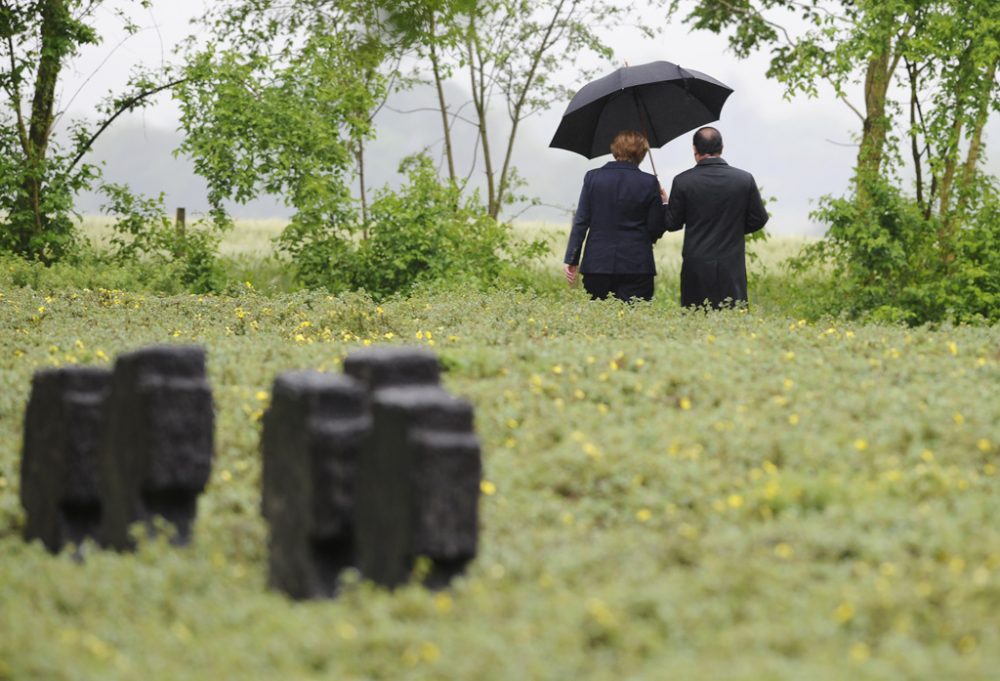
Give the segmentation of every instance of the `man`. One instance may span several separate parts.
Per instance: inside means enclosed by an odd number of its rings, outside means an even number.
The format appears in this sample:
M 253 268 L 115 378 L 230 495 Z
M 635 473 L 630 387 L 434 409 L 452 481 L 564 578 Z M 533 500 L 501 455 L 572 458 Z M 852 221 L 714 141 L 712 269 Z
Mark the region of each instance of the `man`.
M 649 300 L 653 297 L 655 269 L 652 233 L 662 234 L 663 208 L 658 179 L 638 168 L 650 148 L 643 133 L 623 129 L 609 146 L 615 160 L 586 174 L 576 211 L 564 260 L 564 274 L 570 285 L 574 284 L 578 274 L 582 274 L 584 287 L 593 299 L 604 299 L 610 295 L 625 302 L 635 299 Z
M 693 146 L 696 166 L 675 177 L 669 196 L 661 188 L 661 195 L 666 207 L 663 229 L 657 238 L 665 231 L 677 231 L 686 227 L 682 253 L 681 288 L 681 305 L 687 307 L 709 304 L 716 309 L 728 305 L 746 304 L 748 300 L 745 258 L 745 236 L 764 227 L 769 218 L 752 174 L 728 165 L 722 158 L 723 142 L 719 130 L 704 126 L 694 134 Z

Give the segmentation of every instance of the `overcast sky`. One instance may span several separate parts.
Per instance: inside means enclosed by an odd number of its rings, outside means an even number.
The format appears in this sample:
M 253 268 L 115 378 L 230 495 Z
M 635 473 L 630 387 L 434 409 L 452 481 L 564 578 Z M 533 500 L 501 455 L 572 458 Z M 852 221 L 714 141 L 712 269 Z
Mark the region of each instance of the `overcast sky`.
M 781 234 L 813 234 L 822 229 L 807 219 L 818 196 L 844 193 L 857 149 L 849 145 L 860 124 L 856 116 L 825 88 L 818 99 L 799 97 L 785 101 L 782 87 L 765 77 L 767 58 L 762 54 L 741 62 L 728 52 L 724 38 L 703 32 L 690 33 L 678 20 L 668 26 L 662 14 L 649 13 L 647 22 L 666 26 L 658 39 L 645 38 L 634 28 L 620 30 L 608 36 L 608 44 L 616 51 L 615 63 L 602 68 L 608 72 L 625 61 L 633 64 L 662 59 L 711 74 L 734 89 L 717 124 L 724 136 L 726 160 L 753 173 L 766 196 L 773 197 L 771 231 Z M 62 83 L 59 103 L 67 118 L 94 115 L 94 106 L 109 91 L 119 91 L 135 64 L 156 65 L 176 59 L 172 52 L 179 41 L 199 29 L 189 22 L 204 11 L 206 0 L 154 0 L 151 9 L 134 14 L 144 30 L 128 39 L 111 10 L 115 2 L 106 3 L 96 24 L 104 40 L 100 46 L 88 48 L 73 62 Z M 130 182 L 134 188 L 147 193 L 168 192 L 168 205 L 186 205 L 191 213 L 205 210 L 204 186 L 184 159 L 174 159 L 170 153 L 179 142 L 178 111 L 168 94 L 160 95 L 153 106 L 122 118 L 95 150 L 95 157 L 106 162 L 105 177 L 112 182 Z M 553 102 L 552 109 L 529 120 L 521 132 L 514 160 L 530 191 L 549 206 L 573 206 L 584 171 L 610 160 L 610 156 L 590 161 L 569 152 L 547 148 L 566 102 Z M 375 185 L 399 181 L 392 172 L 399 159 L 438 139 L 439 117 L 433 114 L 400 115 L 387 110 L 378 118 L 379 137 L 370 151 Z M 669 188 L 670 178 L 693 163 L 688 135 L 653 152 L 662 183 Z M 287 215 L 287 209 L 270 199 L 234 211 L 237 215 L 263 217 Z M 555 222 L 568 221 L 568 215 L 548 206 L 529 210 L 522 217 Z M 426 89 L 404 94 L 397 109 L 433 104 L 432 93 Z M 1000 138 L 1000 121 L 994 116 L 987 130 L 987 143 Z M 466 90 L 461 78 L 450 86 L 457 102 Z M 98 200 L 84 197 L 80 209 L 95 213 Z M 583 85 L 569 69 L 562 76 L 573 88 Z M 468 140 L 466 152 L 471 154 L 471 130 L 458 140 Z M 991 172 L 1000 172 L 997 161 L 990 160 Z

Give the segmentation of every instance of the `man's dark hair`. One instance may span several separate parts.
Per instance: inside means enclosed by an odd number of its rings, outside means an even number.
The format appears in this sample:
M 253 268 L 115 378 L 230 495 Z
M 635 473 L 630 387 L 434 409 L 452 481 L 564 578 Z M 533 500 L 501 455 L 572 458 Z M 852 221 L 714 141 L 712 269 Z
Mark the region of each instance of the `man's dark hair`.
M 723 147 L 723 143 L 721 133 L 716 129 L 712 127 L 703 127 L 694 133 L 693 144 L 698 154 L 703 155 L 717 155 L 722 153 Z

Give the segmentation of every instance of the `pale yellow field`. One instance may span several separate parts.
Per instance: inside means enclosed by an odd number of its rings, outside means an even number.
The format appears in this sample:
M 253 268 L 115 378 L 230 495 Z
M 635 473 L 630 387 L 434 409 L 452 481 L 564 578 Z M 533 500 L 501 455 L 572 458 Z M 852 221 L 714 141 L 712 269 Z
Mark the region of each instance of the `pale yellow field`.
M 525 239 L 542 237 L 549 243 L 551 251 L 546 260 L 546 264 L 557 267 L 561 264 L 566 246 L 571 222 L 567 220 L 563 223 L 536 221 L 514 221 L 514 231 L 520 237 Z M 748 260 L 748 268 L 759 273 L 762 268 L 773 268 L 801 251 L 802 247 L 814 240 L 807 237 L 770 237 L 767 242 L 754 245 L 750 248 L 760 257 Z M 683 233 L 667 233 L 656 245 L 654 251 L 658 269 L 667 272 L 679 270 L 681 262 L 681 250 L 683 242 Z
M 235 224 L 235 228 L 224 236 L 220 245 L 221 254 L 228 256 L 240 256 L 263 257 L 273 253 L 273 241 L 289 223 L 285 219 L 238 219 Z M 515 235 L 525 240 L 542 238 L 550 245 L 550 252 L 543 264 L 557 269 L 562 262 L 571 222 L 567 219 L 563 222 L 517 220 L 512 223 Z M 753 247 L 759 258 L 748 262 L 749 268 L 759 272 L 761 268 L 772 268 L 799 252 L 804 245 L 811 241 L 808 237 L 771 237 L 767 242 Z M 665 235 L 655 246 L 656 260 L 659 268 L 665 272 L 679 271 L 681 259 L 682 233 Z M 111 235 L 111 219 L 103 217 L 87 216 L 81 222 L 82 231 L 95 245 L 106 246 Z
M 223 255 L 232 256 L 238 255 L 257 256 L 266 256 L 273 252 L 272 239 L 278 236 L 289 222 L 285 219 L 242 219 L 236 221 L 236 227 L 225 235 L 220 245 L 220 249 Z M 97 246 L 106 246 L 112 233 L 111 226 L 112 222 L 110 218 L 95 216 L 85 216 L 80 223 L 83 234 Z M 189 222 L 189 226 L 196 226 L 198 222 Z

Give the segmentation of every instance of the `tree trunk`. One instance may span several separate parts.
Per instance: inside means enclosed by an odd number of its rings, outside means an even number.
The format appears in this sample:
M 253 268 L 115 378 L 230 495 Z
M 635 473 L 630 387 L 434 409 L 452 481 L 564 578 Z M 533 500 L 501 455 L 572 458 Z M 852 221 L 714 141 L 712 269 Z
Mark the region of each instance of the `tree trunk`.
M 985 126 L 989 118 L 991 97 L 997 70 L 997 60 L 988 69 L 982 85 L 972 133 L 970 137 L 970 143 L 958 188 L 958 202 L 954 213 L 961 214 L 964 210 L 968 201 L 982 149 L 982 139 Z
M 487 86 L 484 81 L 485 75 L 481 72 L 482 64 L 476 48 L 476 25 L 474 19 L 470 23 L 467 36 L 467 46 L 473 102 L 477 114 L 478 128 L 482 149 L 487 185 L 488 211 L 489 215 L 494 218 L 498 217 L 500 205 L 497 199 L 495 175 L 492 162 L 491 150 L 489 145 L 486 104 L 486 90 Z
M 959 60 L 959 67 L 961 75 L 955 87 L 954 94 L 955 102 L 953 112 L 954 119 L 951 131 L 946 142 L 942 156 L 945 162 L 941 180 L 938 213 L 948 223 L 948 216 L 951 206 L 953 184 L 958 166 L 959 150 L 965 119 L 964 103 L 968 90 L 969 83 L 974 79 L 974 73 L 969 73 L 969 59 L 974 45 L 969 42 Z
M 910 103 L 910 126 L 911 152 L 914 164 L 916 195 L 917 202 L 923 212 L 926 208 L 924 189 L 922 155 L 919 146 L 918 122 L 919 90 L 919 71 L 917 65 L 907 61 L 906 66 L 909 77 L 911 94 Z
M 34 86 L 31 111 L 28 129 L 24 176 L 21 182 L 21 193 L 14 210 L 16 223 L 11 225 L 16 234 L 15 250 L 21 255 L 28 256 L 37 255 L 33 242 L 44 233 L 47 221 L 43 204 L 45 160 L 54 118 L 55 91 L 66 48 L 64 43 L 67 39 L 61 30 L 70 17 L 64 0 L 45 0 L 41 6 L 41 17 L 40 56 Z
M 946 148 L 944 172 L 941 179 L 938 214 L 944 216 L 948 213 L 951 200 L 951 192 L 958 161 L 958 143 L 961 138 L 964 123 L 960 104 L 956 103 L 955 118 Z M 960 99 L 957 94 L 956 100 Z
M 536 51 L 532 56 L 531 66 L 526 76 L 511 113 L 511 130 L 508 137 L 506 151 L 500 178 L 497 200 L 497 214 L 492 215 L 495 219 L 499 212 L 499 207 L 505 199 L 509 186 L 509 177 L 511 170 L 511 159 L 519 124 L 522 119 L 522 112 L 529 91 L 533 84 L 540 63 L 550 47 L 549 40 L 561 15 L 566 0 L 561 0 L 554 12 Z
M 440 68 L 440 62 L 435 44 L 436 37 L 435 32 L 435 22 L 432 14 L 429 29 L 429 49 L 439 108 L 441 114 L 445 153 L 448 166 L 449 178 L 453 184 L 457 182 L 451 134 L 451 128 L 448 118 L 448 109 L 443 87 L 443 83 Z
M 869 199 L 867 185 L 879 177 L 882 163 L 889 122 L 886 113 L 887 93 L 891 78 L 890 67 L 890 52 L 888 45 L 883 51 L 873 56 L 868 62 L 864 87 L 866 114 L 863 124 L 863 133 L 857 161 L 858 201 L 865 205 Z
M 358 138 L 357 143 L 356 157 L 358 165 L 359 185 L 359 190 L 362 213 L 362 240 L 368 240 L 368 211 L 365 168 L 365 148 L 363 139 Z

